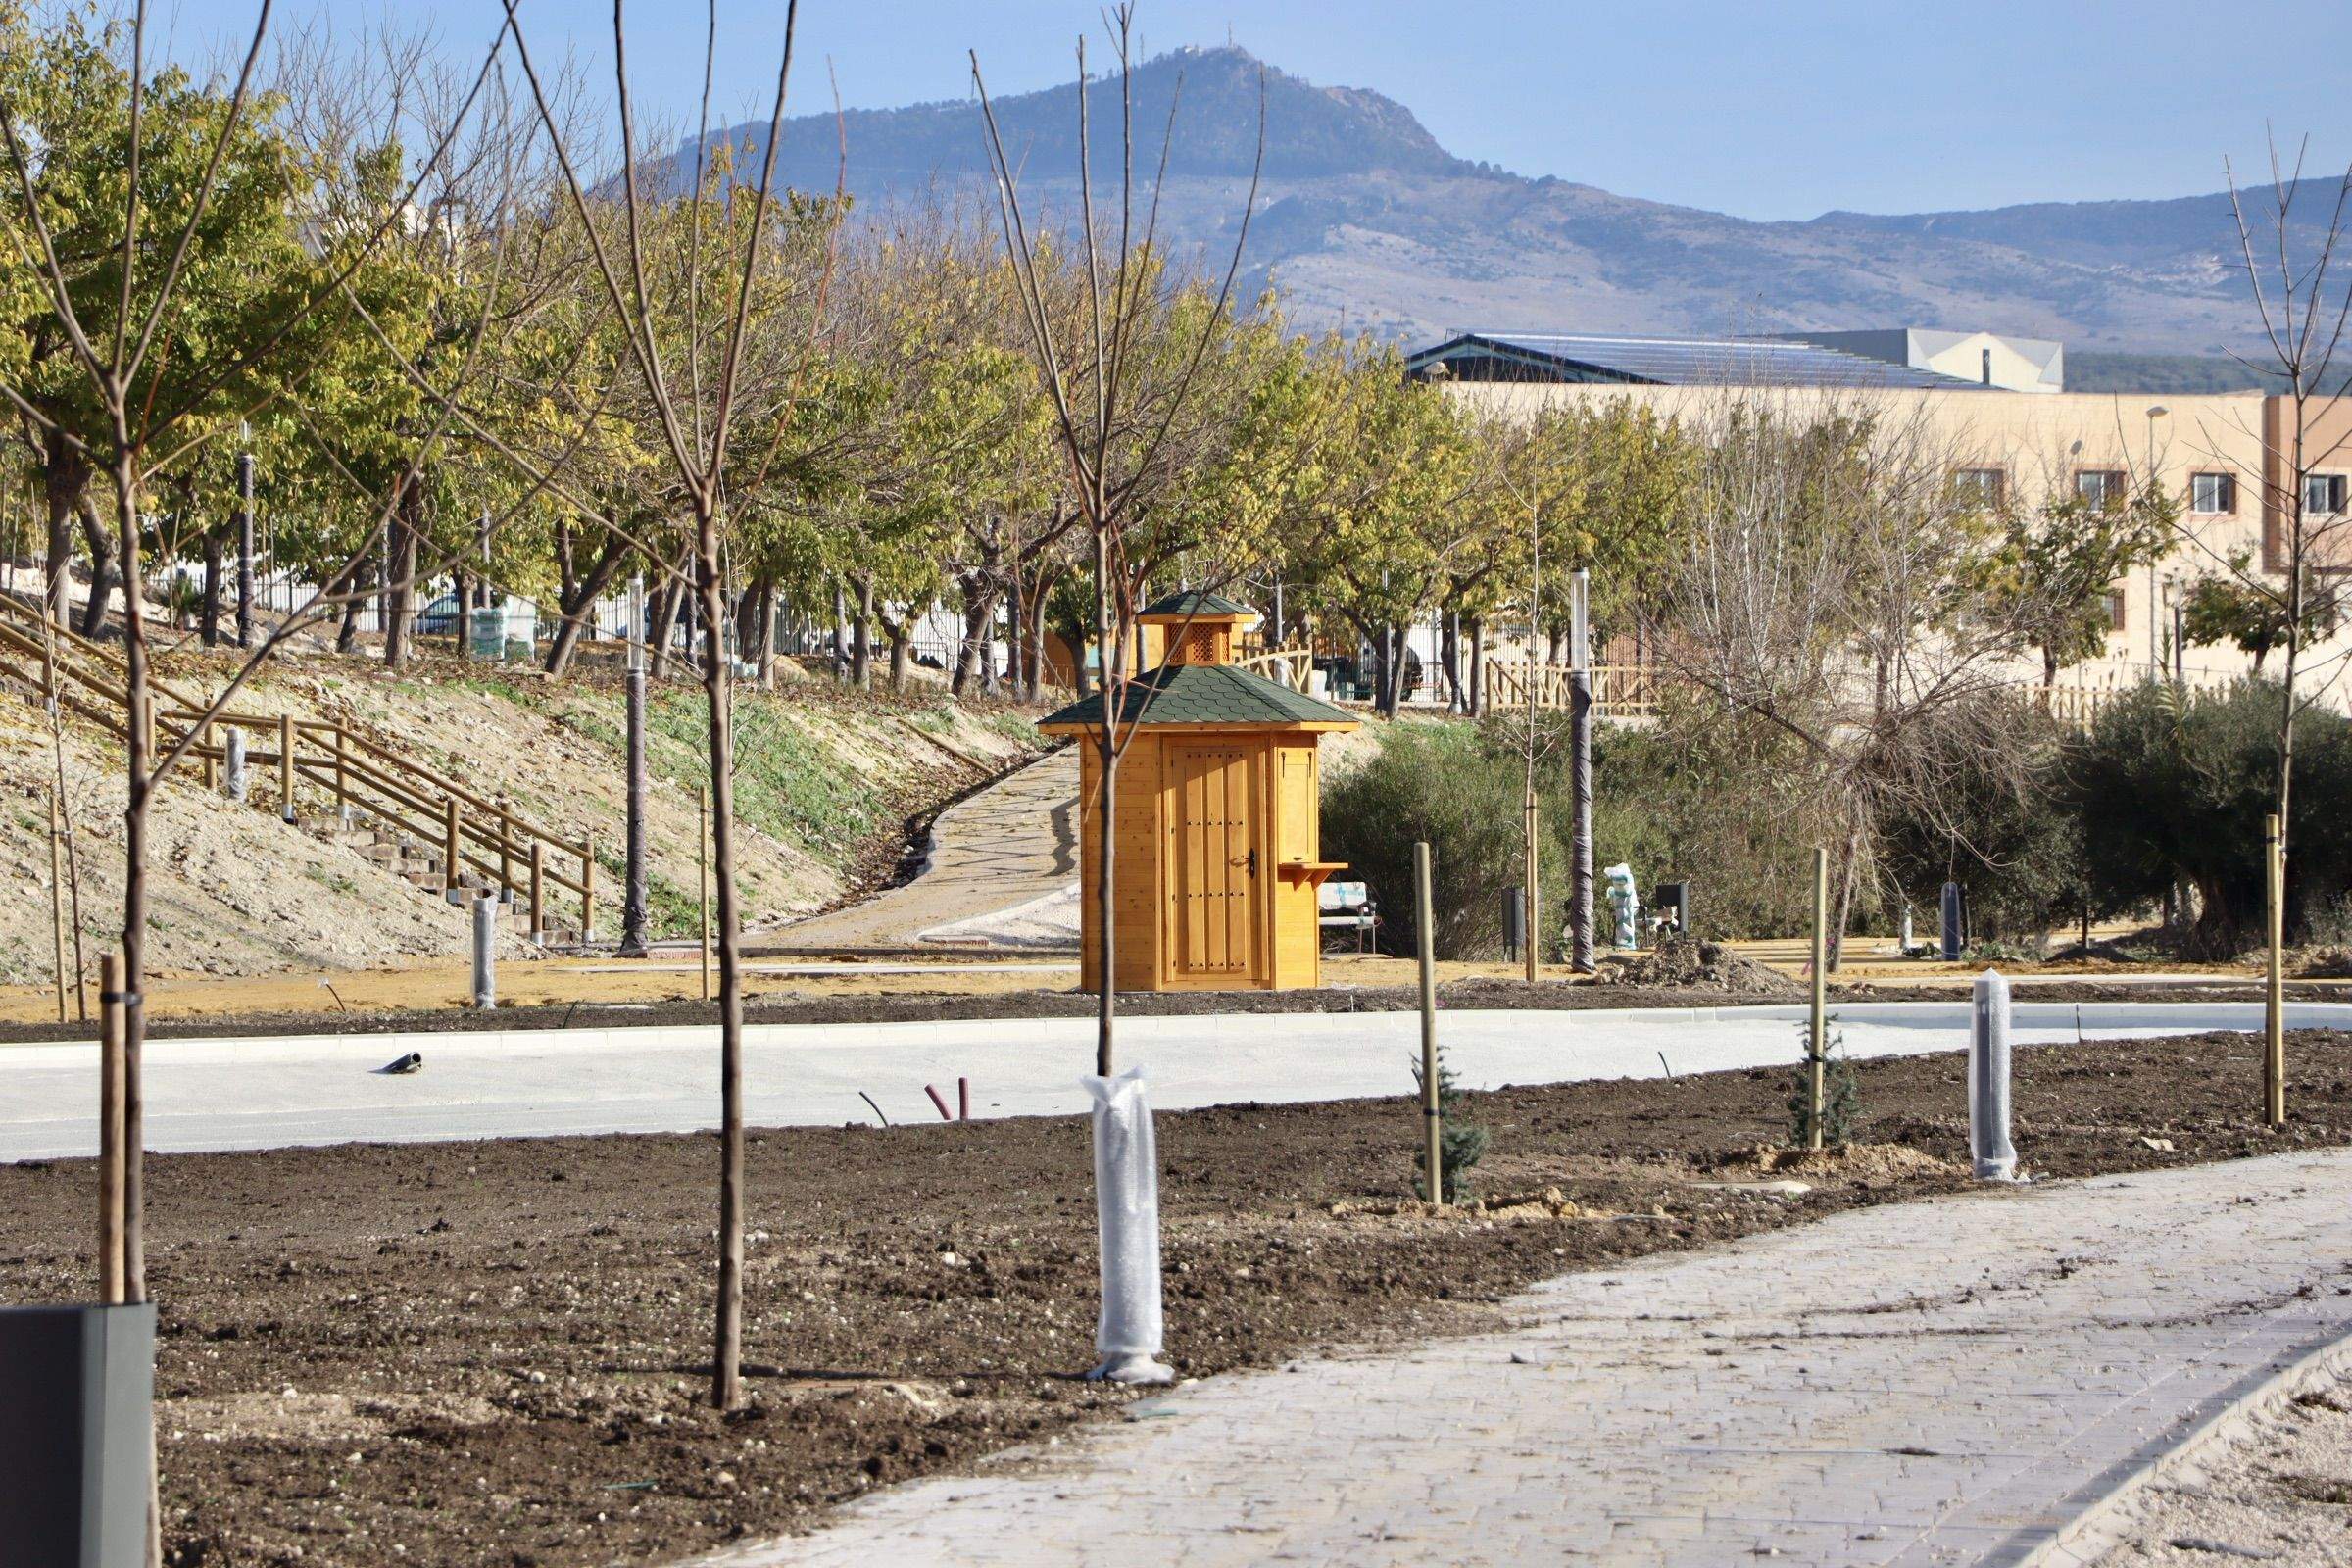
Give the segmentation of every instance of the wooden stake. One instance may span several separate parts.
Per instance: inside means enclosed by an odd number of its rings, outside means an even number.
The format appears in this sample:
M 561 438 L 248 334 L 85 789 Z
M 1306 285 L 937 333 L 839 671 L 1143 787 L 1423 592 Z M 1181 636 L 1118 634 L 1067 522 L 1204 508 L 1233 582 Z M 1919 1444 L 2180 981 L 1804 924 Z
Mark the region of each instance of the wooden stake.
M 529 903 L 531 934 L 534 942 L 544 942 L 546 929 L 544 899 L 544 843 L 535 839 L 531 846 L 529 877 Z
M 1523 944 L 1524 981 L 1531 985 L 1539 980 L 1540 907 L 1539 875 L 1539 808 L 1537 796 L 1531 781 L 1524 800 L 1524 828 L 1526 855 L 1525 931 Z
M 61 850 L 60 806 L 56 785 L 52 784 L 49 793 L 49 813 L 50 886 L 53 909 L 53 963 L 58 1020 L 65 1023 L 68 1014 L 66 954 L 66 929 Z
M 1826 1051 L 1825 1032 L 1828 898 L 1828 856 L 1826 848 L 1816 847 L 1813 858 L 1813 919 L 1811 945 L 1811 982 L 1807 1058 L 1807 1147 L 1816 1151 L 1824 1147 L 1825 1075 Z
M 584 838 L 581 858 L 581 905 L 582 910 L 580 940 L 583 945 L 592 941 L 594 933 L 594 910 L 596 903 L 596 864 L 592 834 Z
M 348 734 L 339 722 L 332 730 L 334 781 L 334 797 L 338 814 L 348 803 Z
M 125 1246 L 126 1093 L 126 1045 L 122 958 L 110 952 L 101 956 L 101 1051 L 99 1266 L 102 1303 L 112 1305 L 128 1299 Z
M 710 880 L 709 850 L 710 820 L 707 787 L 698 787 L 698 902 L 702 998 L 707 1001 L 711 995 L 709 884 Z
M 444 892 L 455 889 L 460 885 L 460 844 L 459 804 L 455 795 L 445 797 L 443 847 L 445 865 Z
M 1423 840 L 1414 845 L 1414 868 L 1420 991 L 1424 1150 L 1428 1199 L 1433 1203 L 1445 1202 L 1442 1161 L 1442 1114 L 1439 1098 L 1438 1059 L 1435 1015 L 1434 930 L 1430 846 Z
M 281 713 L 279 721 L 279 785 L 281 815 L 288 822 L 295 820 L 295 725 L 291 713 Z
M 208 720 L 200 728 L 195 748 L 200 754 L 202 786 L 209 792 L 217 791 L 219 783 L 219 758 L 212 752 L 213 742 L 212 722 Z
M 2282 960 L 2285 894 L 2285 871 L 2280 817 L 2275 813 L 2266 817 L 2265 844 L 2267 906 L 2267 950 L 2264 1074 L 2266 1123 L 2273 1128 L 2283 1127 L 2286 1118 L 2283 1030 L 2283 983 Z

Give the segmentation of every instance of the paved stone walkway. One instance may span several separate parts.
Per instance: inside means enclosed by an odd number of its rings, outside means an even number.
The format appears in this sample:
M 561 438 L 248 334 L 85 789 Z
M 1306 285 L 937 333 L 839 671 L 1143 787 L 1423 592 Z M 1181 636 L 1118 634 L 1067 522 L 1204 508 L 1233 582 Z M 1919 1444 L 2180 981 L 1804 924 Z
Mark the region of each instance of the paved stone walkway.
M 1133 1419 L 992 1464 L 977 1478 L 932 1480 L 877 1494 L 817 1535 L 742 1548 L 710 1561 L 738 1568 L 848 1564 L 1632 1564 L 1727 1565 L 1775 1556 L 1806 1564 L 2025 1563 L 2120 1480 L 2284 1364 L 2352 1330 L 2352 1151 L 2006 1191 L 1861 1211 L 1714 1250 L 1556 1279 L 1514 1300 L 1522 1327 L 1419 1348 L 1205 1382 L 1134 1407 Z
M 872 899 L 747 940 L 747 950 L 761 953 L 874 950 L 900 951 L 923 945 L 956 948 L 952 932 L 924 945 L 924 934 L 1035 903 L 1074 886 L 1077 876 L 1077 752 L 1066 746 L 943 812 L 934 825 L 931 862 L 916 878 Z

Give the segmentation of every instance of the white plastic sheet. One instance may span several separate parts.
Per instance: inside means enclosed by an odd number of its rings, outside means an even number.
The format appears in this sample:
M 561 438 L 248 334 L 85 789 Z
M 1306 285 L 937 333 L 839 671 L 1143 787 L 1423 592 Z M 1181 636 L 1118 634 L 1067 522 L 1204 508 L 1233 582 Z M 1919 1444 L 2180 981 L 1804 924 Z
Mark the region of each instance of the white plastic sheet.
M 1969 1066 L 1970 1140 L 1974 1174 L 1979 1180 L 2016 1181 L 2017 1154 L 2011 1140 L 2011 1014 L 2009 983 L 1996 971 L 1988 969 L 1975 981 Z
M 1156 1360 L 1162 1348 L 1163 1323 L 1155 1139 L 1141 1066 L 1109 1079 L 1091 1075 L 1080 1080 L 1093 1099 L 1092 1120 L 1101 1253 L 1102 1303 L 1096 1344 L 1102 1358 L 1089 1377 L 1126 1383 L 1172 1382 L 1174 1369 Z

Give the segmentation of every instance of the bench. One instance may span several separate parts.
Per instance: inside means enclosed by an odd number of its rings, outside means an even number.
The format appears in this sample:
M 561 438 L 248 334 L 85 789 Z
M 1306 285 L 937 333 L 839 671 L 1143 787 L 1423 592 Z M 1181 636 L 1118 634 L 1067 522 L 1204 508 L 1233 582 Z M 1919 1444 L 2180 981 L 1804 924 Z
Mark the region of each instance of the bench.
M 1357 934 L 1358 953 L 1369 951 L 1378 926 L 1378 913 L 1367 883 L 1361 882 L 1326 881 L 1317 888 L 1319 924 L 1324 929 L 1353 929 Z

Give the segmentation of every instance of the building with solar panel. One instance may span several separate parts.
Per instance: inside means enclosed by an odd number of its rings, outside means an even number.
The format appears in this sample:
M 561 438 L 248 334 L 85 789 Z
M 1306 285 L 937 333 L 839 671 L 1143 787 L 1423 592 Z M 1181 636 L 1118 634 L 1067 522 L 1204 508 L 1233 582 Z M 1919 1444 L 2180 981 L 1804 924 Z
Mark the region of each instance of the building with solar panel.
M 1409 356 L 1407 369 L 1415 378 L 1486 382 L 1690 386 L 1789 386 L 2062 392 L 2065 374 L 2062 343 L 1980 332 L 1912 329 L 1732 336 L 1667 336 L 1501 330 L 1466 332 Z
M 1949 461 L 1952 483 L 1990 506 L 2039 506 L 2062 496 L 2114 505 L 2151 479 L 2180 502 L 2181 538 L 2172 553 L 2112 585 L 2108 602 L 2111 634 L 2104 654 L 2066 669 L 2061 684 L 2115 688 L 2163 670 L 2195 685 L 2220 685 L 2248 671 L 2252 658 L 2228 644 L 2183 651 L 2179 629 L 2187 592 L 2219 563 L 2243 556 L 2281 577 L 2288 504 L 2289 400 L 2256 391 L 2165 395 L 2067 392 L 2061 343 L 1987 332 L 1894 329 L 1711 336 L 1504 329 L 1466 330 L 1406 356 L 1407 375 L 1489 417 L 1531 418 L 1546 408 L 1629 402 L 1694 433 L 1764 403 L 1786 416 L 1866 416 L 1907 429 Z M 2303 515 L 2352 514 L 2352 398 L 2319 398 L 2307 410 L 2306 449 L 2327 454 L 2301 487 Z M 2352 658 L 2352 631 L 2313 652 Z

